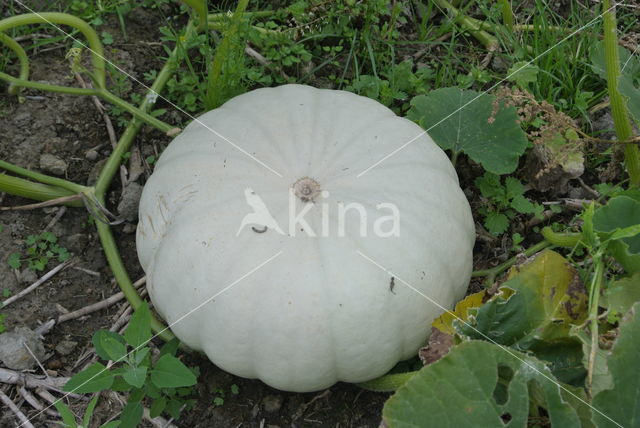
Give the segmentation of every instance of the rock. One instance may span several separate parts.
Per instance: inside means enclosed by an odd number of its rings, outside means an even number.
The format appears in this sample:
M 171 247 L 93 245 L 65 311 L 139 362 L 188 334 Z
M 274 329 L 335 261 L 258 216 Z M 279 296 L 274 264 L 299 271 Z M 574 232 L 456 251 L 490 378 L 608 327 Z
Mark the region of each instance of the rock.
M 66 162 L 60 158 L 54 155 L 47 153 L 41 155 L 39 163 L 41 169 L 54 175 L 60 176 L 64 175 L 67 170 L 68 166 Z
M 77 233 L 66 237 L 65 242 L 66 247 L 72 250 L 82 250 L 87 245 L 88 241 L 87 235 L 81 233 Z
M 262 401 L 264 409 L 267 413 L 273 413 L 279 411 L 282 406 L 283 402 L 283 397 L 280 395 L 274 395 L 270 394 L 265 396 Z
M 85 158 L 90 161 L 95 161 L 98 157 L 99 155 L 97 151 L 95 150 L 90 150 L 85 153 Z
M 27 268 L 22 271 L 19 276 L 20 283 L 32 284 L 33 283 L 37 281 L 38 277 L 36 273 L 32 270 Z
M 29 350 L 40 360 L 44 359 L 45 355 L 44 347 L 40 336 L 27 327 L 17 327 L 11 332 L 0 334 L 0 359 L 7 368 L 15 370 L 24 370 L 29 369 L 35 366 L 36 362 Z
M 126 223 L 123 228 L 123 233 L 128 234 L 132 234 L 136 232 L 136 225 L 131 223 Z
M 62 341 L 58 343 L 55 347 L 56 352 L 61 355 L 66 356 L 64 355 L 69 355 L 76 347 L 78 344 L 77 342 L 69 340 L 62 340 Z
M 143 187 L 139 183 L 131 182 L 125 187 L 121 197 L 120 203 L 119 203 L 117 208 L 119 215 L 129 221 L 136 221 L 138 214 L 138 206 Z
M 89 173 L 87 180 L 87 185 L 89 186 L 93 186 L 95 185 L 102 170 L 107 161 L 107 159 L 101 159 L 101 160 L 95 163 Z

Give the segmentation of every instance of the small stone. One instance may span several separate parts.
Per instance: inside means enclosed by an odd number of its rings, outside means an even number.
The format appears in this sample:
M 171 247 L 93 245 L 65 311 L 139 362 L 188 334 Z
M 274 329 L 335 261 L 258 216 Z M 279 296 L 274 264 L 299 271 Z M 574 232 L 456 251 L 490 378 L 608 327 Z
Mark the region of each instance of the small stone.
M 99 155 L 97 151 L 95 150 L 90 150 L 85 153 L 85 158 L 90 161 L 95 161 L 98 157 Z
M 268 395 L 263 398 L 262 402 L 264 409 L 267 413 L 273 413 L 279 411 L 282 406 L 283 402 L 283 396 L 279 395 Z
M 38 277 L 36 273 L 32 270 L 27 268 L 22 271 L 19 276 L 19 279 L 21 283 L 31 284 L 37 281 Z
M 131 182 L 124 188 L 120 202 L 117 207 L 118 213 L 128 221 L 136 221 L 138 214 L 138 205 L 142 192 L 143 186 L 135 182 Z
M 41 155 L 39 163 L 41 169 L 54 175 L 60 176 L 64 175 L 67 170 L 68 166 L 66 162 L 60 158 L 54 155 L 47 153 Z
M 45 350 L 40 336 L 26 327 L 17 327 L 11 332 L 0 334 L 0 359 L 7 368 L 15 370 L 25 370 L 35 367 L 36 361 L 31 354 L 32 351 L 39 360 L 43 360 L 45 356 Z
M 136 225 L 131 223 L 126 223 L 123 228 L 123 233 L 128 234 L 132 234 L 136 232 Z
M 88 244 L 88 239 L 87 235 L 80 233 L 76 233 L 66 237 L 65 242 L 66 246 L 70 249 L 77 250 L 82 250 Z
M 78 343 L 74 341 L 68 340 L 62 340 L 62 341 L 58 343 L 55 347 L 56 352 L 61 355 L 65 356 L 70 354 L 77 347 Z

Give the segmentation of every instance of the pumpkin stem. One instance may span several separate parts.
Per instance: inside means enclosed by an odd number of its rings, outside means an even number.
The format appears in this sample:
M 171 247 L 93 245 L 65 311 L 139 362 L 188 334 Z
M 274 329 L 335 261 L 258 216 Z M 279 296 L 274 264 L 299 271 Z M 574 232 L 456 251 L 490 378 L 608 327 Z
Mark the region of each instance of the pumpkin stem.
M 292 186 L 295 195 L 299 198 L 304 202 L 313 202 L 316 197 L 321 193 L 321 188 L 319 183 L 315 180 L 309 177 L 304 177 L 297 180 Z

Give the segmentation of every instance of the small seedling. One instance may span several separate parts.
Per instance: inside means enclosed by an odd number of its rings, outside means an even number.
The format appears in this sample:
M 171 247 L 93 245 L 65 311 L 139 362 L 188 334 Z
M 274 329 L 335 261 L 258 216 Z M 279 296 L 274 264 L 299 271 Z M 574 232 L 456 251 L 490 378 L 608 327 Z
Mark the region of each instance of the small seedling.
M 68 260 L 70 255 L 67 249 L 58 245 L 58 239 L 52 232 L 42 232 L 41 234 L 28 236 L 25 242 L 27 247 L 24 254 L 17 253 L 13 253 L 8 257 L 8 265 L 15 269 L 20 269 L 26 262 L 28 269 L 36 271 L 41 271 L 45 269 L 51 259 L 56 259 L 61 262 Z

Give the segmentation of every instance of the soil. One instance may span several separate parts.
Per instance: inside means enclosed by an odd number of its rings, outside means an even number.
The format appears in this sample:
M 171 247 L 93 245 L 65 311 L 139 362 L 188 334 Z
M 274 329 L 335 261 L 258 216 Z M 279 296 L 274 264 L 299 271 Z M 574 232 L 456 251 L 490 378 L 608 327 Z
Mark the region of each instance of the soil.
M 99 301 L 118 292 L 93 225 L 84 209 L 52 207 L 23 211 L 0 211 L 0 290 L 13 296 L 31 283 L 27 269 L 14 270 L 6 263 L 10 253 L 24 251 L 26 236 L 41 233 L 63 209 L 62 215 L 48 230 L 59 236 L 59 244 L 70 251 L 75 264 L 59 273 L 31 293 L 2 310 L 7 332 L 20 325 L 35 328 L 50 319 Z M 306 394 L 287 393 L 275 390 L 258 381 L 239 378 L 223 372 L 203 357 L 186 356 L 188 365 L 197 365 L 201 371 L 196 404 L 174 424 L 181 427 L 276 427 L 292 426 L 377 427 L 381 419 L 381 409 L 389 394 L 368 392 L 350 384 L 338 384 L 326 391 Z M 40 155 L 50 154 L 64 160 L 68 166 L 64 178 L 82 184 L 92 182 L 111 149 L 104 121 L 90 98 L 30 90 L 24 90 L 25 100 L 21 103 L 3 89 L 0 95 L 0 158 L 29 169 L 43 172 L 40 167 Z M 42 362 L 51 375 L 71 376 L 87 364 L 93 331 L 111 326 L 122 303 L 84 317 L 59 324 L 43 337 L 47 356 Z M 136 9 L 127 16 L 128 43 L 120 39 L 117 22 L 110 23 L 115 41 L 107 50 L 106 56 L 140 80 L 144 72 L 161 67 L 164 52 L 158 41 L 160 36 L 154 23 L 159 19 L 146 10 Z M 66 45 L 53 45 L 57 49 L 30 54 L 32 80 L 61 85 L 78 86 L 64 57 Z M 125 223 L 112 228 L 130 277 L 136 279 L 144 275 L 136 259 L 134 224 Z M 146 127 L 137 137 L 136 144 L 143 158 L 163 148 L 171 139 Z M 101 399 L 95 414 L 94 423 L 97 427 L 119 413 L 121 405 L 110 399 Z M 21 407 L 35 426 L 58 426 L 45 415 L 38 415 L 23 401 Z M 115 179 L 109 198 L 109 209 L 115 211 L 121 195 L 121 184 Z M 33 201 L 0 194 L 0 206 L 15 206 L 27 204 Z M 2 409 L 0 427 L 16 426 L 17 422 L 12 413 Z M 62 355 L 54 349 L 62 341 L 77 342 L 69 354 Z M 219 388 L 226 392 L 223 406 L 214 406 L 213 400 Z M 59 263 L 52 259 L 41 275 Z M 234 383 L 240 392 L 234 396 L 229 391 Z M 5 392 L 14 398 L 16 390 L 7 388 Z M 144 184 L 144 176 L 138 180 Z

